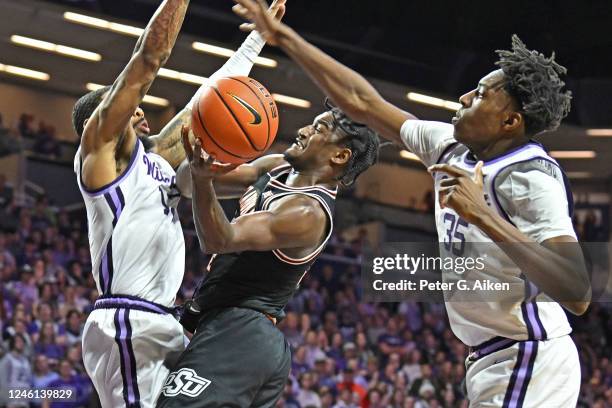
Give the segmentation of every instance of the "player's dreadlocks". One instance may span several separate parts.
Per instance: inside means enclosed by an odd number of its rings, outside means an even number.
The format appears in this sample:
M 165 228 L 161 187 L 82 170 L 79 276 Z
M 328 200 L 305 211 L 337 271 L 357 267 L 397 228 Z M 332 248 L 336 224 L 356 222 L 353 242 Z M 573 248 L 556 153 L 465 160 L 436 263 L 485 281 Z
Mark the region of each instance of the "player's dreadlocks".
M 354 121 L 347 116 L 342 110 L 335 106 L 326 98 L 325 105 L 332 114 L 334 127 L 341 129 L 348 137 L 344 140 L 345 146 L 351 150 L 352 154 L 345 171 L 339 178 L 341 185 L 345 187 L 350 186 L 361 173 L 377 162 L 380 145 L 378 134 L 365 125 Z
M 73 107 L 72 117 L 73 127 L 78 135 L 81 138 L 84 128 L 85 122 L 93 113 L 99 104 L 100 104 L 105 93 L 110 90 L 111 86 L 106 86 L 104 87 L 90 92 L 80 98 Z
M 527 135 L 534 135 L 544 131 L 551 131 L 557 129 L 561 121 L 570 111 L 571 91 L 561 91 L 565 84 L 558 76 L 567 72 L 566 68 L 554 61 L 555 56 L 554 51 L 549 59 L 534 49 L 529 51 L 517 35 L 512 35 L 512 51 L 502 50 L 496 50 L 500 58 L 496 64 L 501 68 L 508 79 L 505 89 L 520 103 L 525 120 L 525 127 Z

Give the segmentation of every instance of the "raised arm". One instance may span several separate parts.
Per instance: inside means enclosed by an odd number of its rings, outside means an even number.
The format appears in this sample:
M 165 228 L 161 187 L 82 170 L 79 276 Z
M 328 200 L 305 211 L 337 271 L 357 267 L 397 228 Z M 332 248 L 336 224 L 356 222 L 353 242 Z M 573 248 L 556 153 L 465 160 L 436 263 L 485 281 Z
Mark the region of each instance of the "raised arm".
M 269 44 L 278 46 L 303 68 L 311 78 L 332 101 L 354 120 L 366 124 L 387 139 L 401 145 L 400 128 L 407 119 L 417 118 L 386 101 L 367 80 L 356 72 L 335 60 L 305 40 L 289 27 L 279 21 L 270 18 L 265 13 L 265 2 L 261 0 L 235 0 L 237 4 L 233 10 L 239 15 L 255 24 L 255 28 L 264 36 Z M 246 25 L 246 29 L 251 29 L 253 25 Z
M 183 22 L 189 0 L 165 0 L 157 10 L 139 39 L 130 60 L 86 123 L 81 140 L 81 155 L 83 159 L 83 168 L 82 175 L 87 188 L 98 188 L 114 181 L 124 164 L 118 161 L 125 160 L 125 157 L 117 157 L 118 146 L 129 146 L 129 153 L 135 142 L 136 134 L 128 128 L 132 117 L 160 69 L 169 57 Z M 122 148 L 120 153 L 126 150 Z
M 183 125 L 190 125 L 191 119 L 191 108 L 195 100 L 208 84 L 218 78 L 232 76 L 248 76 L 254 64 L 255 60 L 265 45 L 265 41 L 258 32 L 253 31 L 245 40 L 236 52 L 230 57 L 226 63 L 209 78 L 209 80 L 198 89 L 190 101 L 162 130 L 159 135 L 151 137 L 155 147 L 153 151 L 160 155 L 170 163 L 173 168 L 177 168 L 185 158 L 185 153 L 181 141 L 181 129 Z M 267 11 L 274 19 L 280 20 L 284 16 L 286 0 L 275 0 Z

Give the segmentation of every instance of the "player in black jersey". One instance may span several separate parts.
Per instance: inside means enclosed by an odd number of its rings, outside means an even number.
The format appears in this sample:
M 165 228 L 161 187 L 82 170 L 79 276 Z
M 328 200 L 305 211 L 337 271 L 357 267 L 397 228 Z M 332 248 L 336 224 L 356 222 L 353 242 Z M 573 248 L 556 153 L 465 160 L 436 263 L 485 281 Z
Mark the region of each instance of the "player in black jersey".
M 269 155 L 237 168 L 216 162 L 202 151 L 198 140 L 192 149 L 184 128 L 184 145 L 189 158 L 193 192 L 192 203 L 197 234 L 203 251 L 214 254 L 208 267 L 208 274 L 194 296 L 193 303 L 183 319 L 185 327 L 196 334 L 168 377 L 157 407 L 272 407 L 281 395 L 288 376 L 291 363 L 289 345 L 274 324 L 283 317 L 283 309 L 298 287 L 299 283 L 325 246 L 332 232 L 334 206 L 338 185 L 349 185 L 378 158 L 379 138 L 371 129 L 350 120 L 340 109 L 328 105 L 329 110 L 316 117 L 313 124 L 300 129 L 294 144 L 281 155 Z M 228 221 L 218 201 L 217 191 L 224 197 L 235 194 L 239 189 L 243 193 L 238 213 L 232 222 Z

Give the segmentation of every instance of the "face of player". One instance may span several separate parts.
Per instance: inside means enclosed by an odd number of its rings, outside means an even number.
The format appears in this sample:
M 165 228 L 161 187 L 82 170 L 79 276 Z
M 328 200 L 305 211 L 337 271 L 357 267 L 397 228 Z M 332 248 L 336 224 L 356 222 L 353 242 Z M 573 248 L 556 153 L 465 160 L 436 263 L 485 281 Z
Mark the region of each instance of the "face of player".
M 139 106 L 137 108 L 132 116 L 131 120 L 131 124 L 136 133 L 139 138 L 145 138 L 149 137 L 150 133 L 150 129 L 145 117 L 143 110 Z
M 298 130 L 295 141 L 284 153 L 286 160 L 297 170 L 319 169 L 331 163 L 342 165 L 349 160 L 351 154 L 350 149 L 343 147 L 341 142 L 347 137 L 341 130 L 335 128 L 332 113 L 328 111 L 317 116 L 311 125 L 306 126 Z
M 459 99 L 462 106 L 453 118 L 454 132 L 455 139 L 474 150 L 482 150 L 501 138 L 509 136 L 508 127 L 509 121 L 516 120 L 517 102 L 503 89 L 506 82 L 504 72 L 500 69 L 492 72 L 481 79 L 475 89 L 463 95 Z

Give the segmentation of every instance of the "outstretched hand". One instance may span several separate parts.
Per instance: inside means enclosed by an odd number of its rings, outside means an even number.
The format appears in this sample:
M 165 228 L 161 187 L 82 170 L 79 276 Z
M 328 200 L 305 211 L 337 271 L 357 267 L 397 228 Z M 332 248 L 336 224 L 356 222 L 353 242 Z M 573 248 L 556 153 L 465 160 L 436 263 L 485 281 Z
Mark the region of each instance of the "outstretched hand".
M 287 0 L 275 0 L 268 9 L 265 0 L 234 0 L 237 4 L 232 7 L 235 14 L 250 22 L 241 24 L 240 29 L 244 31 L 250 31 L 257 30 L 266 40 L 269 45 L 278 45 L 278 35 L 279 31 L 283 26 L 281 20 L 285 13 L 286 8 L 285 4 Z
M 196 137 L 194 146 L 192 146 L 189 137 L 189 126 L 183 125 L 181 131 L 182 141 L 189 164 L 192 177 L 192 180 L 211 180 L 217 177 L 225 174 L 235 169 L 239 164 L 232 164 L 217 162 L 213 156 L 206 153 L 202 148 L 200 139 Z
M 477 225 L 481 215 L 490 209 L 484 198 L 484 179 L 482 170 L 483 162 L 481 161 L 476 164 L 473 177 L 463 170 L 447 164 L 439 164 L 431 166 L 427 169 L 430 173 L 437 172 L 443 172 L 451 176 L 442 180 L 438 191 L 439 199 L 439 203 L 441 208 L 449 207 L 456 211 L 462 218 L 469 222 Z

